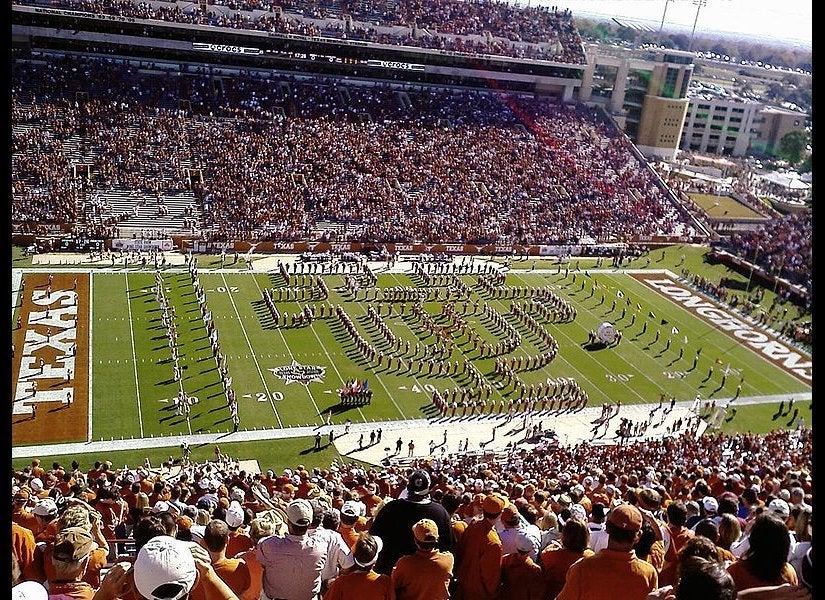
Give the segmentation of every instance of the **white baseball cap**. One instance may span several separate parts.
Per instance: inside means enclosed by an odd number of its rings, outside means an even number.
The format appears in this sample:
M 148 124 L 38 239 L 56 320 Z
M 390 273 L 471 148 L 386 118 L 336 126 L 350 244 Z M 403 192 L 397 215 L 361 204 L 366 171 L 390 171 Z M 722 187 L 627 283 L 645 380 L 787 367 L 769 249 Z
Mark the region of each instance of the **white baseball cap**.
M 24 581 L 14 586 L 11 590 L 11 596 L 12 600 L 48 600 L 48 592 L 43 585 L 35 581 Z
M 168 536 L 156 536 L 148 541 L 139 551 L 133 566 L 135 586 L 140 594 L 150 600 L 178 600 L 190 592 L 196 580 L 197 573 L 194 558 L 187 544 Z
M 233 529 L 241 526 L 244 521 L 244 512 L 241 504 L 234 500 L 233 500 L 227 510 L 225 520 L 228 526 Z
M 35 477 L 29 481 L 29 485 L 31 489 L 35 492 L 41 491 L 43 488 L 43 481 L 39 478 Z
M 311 524 L 314 512 L 310 502 L 304 499 L 299 499 L 291 501 L 286 510 L 288 520 L 294 525 L 301 527 L 309 526 Z
M 58 512 L 58 508 L 55 500 L 49 497 L 41 500 L 33 509 L 33 514 L 41 517 L 56 516 Z
M 718 509 L 718 501 L 714 497 L 710 496 L 705 496 L 702 500 L 702 504 L 705 510 L 706 511 L 715 513 Z
M 788 503 L 784 500 L 780 498 L 776 498 L 769 503 L 768 508 L 770 511 L 778 515 L 784 519 L 788 518 L 790 514 L 790 508 Z

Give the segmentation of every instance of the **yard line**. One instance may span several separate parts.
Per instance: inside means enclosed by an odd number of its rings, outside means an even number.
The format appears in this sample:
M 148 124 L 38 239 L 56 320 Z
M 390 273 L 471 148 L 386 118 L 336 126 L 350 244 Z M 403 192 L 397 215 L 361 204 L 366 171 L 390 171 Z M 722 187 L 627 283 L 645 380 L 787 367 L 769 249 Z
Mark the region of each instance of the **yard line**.
M 87 436 L 87 441 L 91 442 L 93 433 L 92 426 L 92 374 L 93 370 L 92 361 L 93 319 L 92 307 L 93 289 L 93 276 L 91 272 L 89 274 L 89 298 L 88 315 L 89 319 L 88 334 L 88 341 L 87 345 L 88 349 L 88 397 L 87 401 L 88 409 Z M 75 340 L 75 348 L 77 348 L 77 340 Z
M 375 374 L 378 381 L 387 393 L 388 396 L 391 401 L 405 420 L 408 418 L 406 416 L 399 406 L 395 401 L 391 393 L 384 383 L 381 377 L 373 370 Z M 364 308 L 364 313 L 368 315 L 369 314 L 366 308 Z M 388 356 L 392 356 L 392 355 L 388 353 Z M 360 301 L 358 304 L 360 305 Z
M 308 385 L 304 385 L 305 389 L 315 409 L 316 414 L 322 419 L 319 408 L 310 391 Z M 291 360 L 295 361 L 295 358 L 282 333 L 279 327 L 276 328 L 288 353 Z M 253 280 L 261 296 L 263 297 L 263 292 L 258 281 L 257 277 L 253 275 Z M 340 378 L 340 374 L 328 353 L 327 356 Z M 320 345 L 323 347 L 317 335 L 313 329 L 313 332 L 318 340 Z M 299 310 L 303 308 L 299 305 Z M 308 328 L 312 329 L 311 324 Z M 358 408 L 359 412 L 362 409 Z M 362 417 L 364 416 L 362 412 Z
M 647 371 L 639 369 L 626 359 L 622 353 L 616 353 L 617 358 L 622 362 L 629 365 L 633 369 L 652 384 L 661 389 L 652 378 L 647 375 Z M 646 400 L 643 396 L 633 389 L 629 382 L 621 382 L 623 386 L 629 390 L 635 396 L 644 402 Z M 555 335 L 557 330 L 559 335 L 564 337 L 577 346 L 577 342 L 573 338 L 556 326 L 555 331 L 550 331 Z M 573 367 L 569 360 L 564 359 L 567 364 L 575 371 L 581 375 L 584 381 L 589 381 L 589 377 Z M 592 357 L 593 362 L 597 363 L 604 368 L 606 373 L 610 372 L 605 366 L 603 362 L 596 357 Z M 579 306 L 594 316 L 597 316 L 594 311 L 583 306 L 582 302 L 576 301 Z M 574 323 L 578 327 L 586 331 L 586 328 L 578 323 Z M 524 281 L 522 275 L 515 275 L 519 280 Z M 604 395 L 611 396 L 604 391 Z M 565 294 L 569 297 L 571 294 Z M 648 357 L 642 353 L 643 356 Z
M 142 418 L 140 396 L 135 347 L 134 332 L 132 322 L 131 300 L 129 297 L 129 293 L 128 272 L 124 274 L 126 283 L 127 305 L 129 316 L 129 322 L 131 342 L 132 357 L 133 357 L 134 372 L 139 423 L 140 429 L 140 437 L 144 437 L 144 432 Z
M 267 385 L 250 340 L 244 327 L 238 310 L 231 293 L 229 291 L 229 285 L 223 272 L 221 276 L 229 298 L 239 322 L 241 330 L 246 340 L 254 363 L 261 379 L 263 385 L 266 391 L 267 397 L 269 402 L 272 407 L 279 424 L 279 427 L 283 428 L 283 425 L 273 400 L 272 395 Z

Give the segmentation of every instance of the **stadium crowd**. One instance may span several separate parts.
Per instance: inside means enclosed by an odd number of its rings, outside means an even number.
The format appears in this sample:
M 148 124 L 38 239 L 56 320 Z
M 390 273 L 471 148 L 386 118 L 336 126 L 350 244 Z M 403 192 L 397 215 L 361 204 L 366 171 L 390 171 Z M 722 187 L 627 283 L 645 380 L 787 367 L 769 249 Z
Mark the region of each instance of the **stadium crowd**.
M 801 285 L 810 293 L 812 288 L 812 249 L 813 217 L 812 210 L 790 214 L 781 218 L 774 219 L 761 226 L 755 231 L 732 235 L 728 249 L 741 258 L 761 267 L 768 273 Z
M 810 428 L 764 434 L 711 434 L 631 442 L 621 446 L 547 447 L 535 452 L 515 448 L 505 455 L 458 454 L 421 457 L 376 468 L 334 462 L 327 468 L 298 467 L 280 472 L 250 473 L 216 447 L 214 461 L 191 463 L 188 449 L 154 469 L 147 459 L 138 468 L 116 468 L 106 460 L 84 470 L 79 463 L 42 465 L 38 458 L 12 474 L 12 584 L 23 590 L 47 586 L 52 597 L 89 599 L 234 598 L 332 599 L 363 598 L 502 600 L 513 598 L 661 599 L 810 598 L 812 587 L 812 436 Z
M 310 36 L 360 40 L 376 43 L 446 50 L 468 54 L 488 54 L 580 64 L 585 60 L 582 42 L 569 10 L 543 6 L 519 6 L 500 1 L 464 2 L 445 0 L 412 1 L 332 2 L 319 3 L 259 0 L 216 2 L 204 14 L 195 5 L 181 6 L 176 3 L 152 3 L 123 0 L 116 2 L 102 2 L 98 0 L 62 0 L 48 2 L 48 6 L 123 17 Z M 23 5 L 44 5 L 36 0 L 22 0 Z M 352 22 L 346 23 L 342 18 L 343 14 L 352 17 Z
M 168 77 L 141 73 L 137 67 L 67 58 L 46 63 L 17 63 L 14 70 L 13 107 L 13 224 L 49 220 L 56 207 L 71 203 L 55 189 L 74 179 L 66 155 L 68 142 L 85 147 L 93 156 L 89 186 L 97 190 L 124 189 L 159 195 L 176 192 L 190 184 L 189 169 L 197 169 L 204 178 L 194 191 L 203 205 L 206 235 L 210 240 L 255 239 L 286 240 L 307 239 L 317 222 L 347 223 L 346 239 L 357 241 L 408 241 L 513 244 L 572 243 L 587 235 L 598 241 L 620 239 L 632 235 L 694 235 L 693 227 L 646 166 L 638 161 L 626 136 L 607 122 L 597 110 L 578 105 L 563 105 L 541 98 L 417 88 L 398 89 L 382 85 L 345 87 L 335 80 L 266 76 L 250 73 L 224 79 L 226 93 L 214 94 L 210 75 L 195 70 L 182 76 L 173 90 Z M 77 82 L 74 68 L 96 83 L 85 102 L 76 101 Z M 194 115 L 177 108 L 178 95 L 188 98 Z M 36 146 L 28 132 L 34 128 L 44 132 Z M 409 106 L 400 101 L 399 93 L 407 95 Z M 363 110 L 377 113 L 364 120 Z

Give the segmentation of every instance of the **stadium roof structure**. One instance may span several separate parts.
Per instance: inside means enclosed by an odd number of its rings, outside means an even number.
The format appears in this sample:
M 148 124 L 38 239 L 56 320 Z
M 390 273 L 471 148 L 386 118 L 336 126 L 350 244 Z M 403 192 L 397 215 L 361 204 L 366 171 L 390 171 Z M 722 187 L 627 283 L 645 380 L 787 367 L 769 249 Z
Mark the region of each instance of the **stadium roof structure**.
M 653 32 L 656 30 L 648 25 L 640 22 L 636 22 L 631 20 L 625 19 L 620 19 L 613 17 L 612 19 L 617 25 L 635 30 L 636 31 Z

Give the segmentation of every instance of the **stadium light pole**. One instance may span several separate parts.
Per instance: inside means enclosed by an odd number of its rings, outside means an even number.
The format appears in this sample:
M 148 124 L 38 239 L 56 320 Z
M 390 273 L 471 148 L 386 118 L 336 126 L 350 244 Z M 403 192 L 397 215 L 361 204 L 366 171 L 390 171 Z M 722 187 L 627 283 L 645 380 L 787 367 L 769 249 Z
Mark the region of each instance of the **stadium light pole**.
M 695 31 L 698 20 L 699 13 L 702 7 L 707 6 L 707 0 L 693 0 L 693 4 L 697 6 L 697 8 L 692 30 L 688 51 L 691 51 L 694 40 Z
M 663 29 L 663 26 L 665 21 L 665 17 L 668 6 L 668 4 L 675 0 L 665 0 L 664 8 L 659 30 L 656 38 L 656 42 L 657 46 L 660 44 L 660 40 Z

